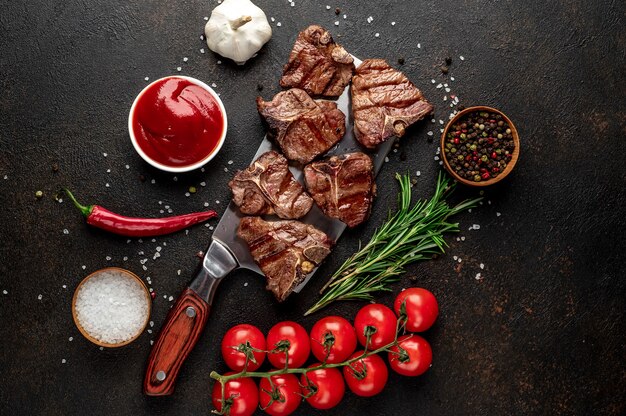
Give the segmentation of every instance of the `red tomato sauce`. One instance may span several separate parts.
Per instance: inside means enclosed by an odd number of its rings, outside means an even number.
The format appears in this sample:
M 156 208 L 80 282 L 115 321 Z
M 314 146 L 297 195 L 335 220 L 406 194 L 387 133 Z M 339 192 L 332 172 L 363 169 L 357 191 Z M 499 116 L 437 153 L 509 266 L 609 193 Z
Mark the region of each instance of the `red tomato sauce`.
M 187 166 L 201 161 L 210 155 L 218 145 L 224 129 L 224 118 L 219 104 L 210 93 L 201 87 L 185 79 L 173 77 L 155 82 L 140 96 L 136 104 L 132 120 L 133 132 L 140 148 L 152 159 L 164 165 L 175 167 Z

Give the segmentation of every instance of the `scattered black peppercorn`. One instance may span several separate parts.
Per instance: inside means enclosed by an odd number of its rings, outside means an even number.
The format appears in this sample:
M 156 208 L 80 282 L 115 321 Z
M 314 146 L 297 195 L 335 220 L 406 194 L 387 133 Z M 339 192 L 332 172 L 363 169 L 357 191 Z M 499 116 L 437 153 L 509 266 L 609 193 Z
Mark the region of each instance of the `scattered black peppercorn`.
M 258 84 L 257 85 L 257 89 L 258 91 L 262 91 L 264 87 L 262 86 L 264 85 Z
M 449 68 L 448 67 L 444 65 L 443 67 L 442 65 L 440 69 L 443 74 L 448 74 L 449 70 Z
M 338 15 L 341 13 L 341 10 L 338 8 L 335 9 L 335 14 Z
M 445 59 L 445 63 L 448 67 L 449 66 L 452 64 L 452 58 L 450 57 L 446 57 Z
M 52 166 L 52 172 L 58 172 L 59 168 L 58 164 L 56 163 L 55 162 Z
M 398 64 L 403 65 L 404 65 L 405 61 L 406 60 L 402 57 L 398 59 Z
M 145 182 L 146 179 L 144 175 L 142 174 L 139 175 L 139 179 L 141 182 Z

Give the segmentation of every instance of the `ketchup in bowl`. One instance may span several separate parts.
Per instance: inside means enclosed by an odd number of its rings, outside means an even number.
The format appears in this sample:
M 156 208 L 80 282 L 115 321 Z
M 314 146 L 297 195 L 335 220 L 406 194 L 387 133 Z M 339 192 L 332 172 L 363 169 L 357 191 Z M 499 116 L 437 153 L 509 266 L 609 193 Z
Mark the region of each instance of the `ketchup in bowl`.
M 145 160 L 159 168 L 174 171 L 183 171 L 197 168 L 210 159 L 219 149 L 224 139 L 226 126 L 225 112 L 221 102 L 208 86 L 192 78 L 184 77 L 168 77 L 153 82 L 140 93 L 132 107 L 129 122 L 129 129 L 136 149 Z

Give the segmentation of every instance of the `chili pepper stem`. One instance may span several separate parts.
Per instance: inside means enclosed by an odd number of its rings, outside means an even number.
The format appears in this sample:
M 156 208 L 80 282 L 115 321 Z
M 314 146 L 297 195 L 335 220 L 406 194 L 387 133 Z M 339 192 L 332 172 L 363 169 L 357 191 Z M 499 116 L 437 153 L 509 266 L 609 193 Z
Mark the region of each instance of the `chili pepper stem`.
M 76 200 L 74 196 L 67 188 L 63 188 L 63 190 L 68 196 L 73 203 L 81 212 L 85 217 L 87 217 L 91 214 L 93 207 L 93 205 L 86 206 L 82 205 Z

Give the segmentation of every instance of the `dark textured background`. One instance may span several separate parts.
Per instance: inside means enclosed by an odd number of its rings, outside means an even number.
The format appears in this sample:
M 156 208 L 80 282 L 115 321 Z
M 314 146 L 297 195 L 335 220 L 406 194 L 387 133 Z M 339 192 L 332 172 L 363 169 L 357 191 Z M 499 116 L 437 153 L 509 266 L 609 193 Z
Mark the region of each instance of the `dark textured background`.
M 206 200 L 221 213 L 230 194 L 226 184 L 235 169 L 247 165 L 264 133 L 253 103 L 260 83 L 265 99 L 278 91 L 277 79 L 298 31 L 312 23 L 324 24 L 356 57 L 384 57 L 397 66 L 398 57 L 406 59 L 402 69 L 436 106 L 437 119 L 445 119 L 450 109 L 431 80 L 448 83 L 464 105 L 485 104 L 501 108 L 516 122 L 522 139 L 521 160 L 509 179 L 484 194 L 491 203 L 458 217 L 465 242 L 451 235 L 446 256 L 414 267 L 382 302 L 389 304 L 400 289 L 413 284 L 430 288 L 439 298 L 442 316 L 426 336 L 434 348 L 434 365 L 427 374 L 414 380 L 393 375 L 381 396 L 365 400 L 348 393 L 340 406 L 326 414 L 367 415 L 416 414 L 624 414 L 626 385 L 624 243 L 626 96 L 624 76 L 626 40 L 623 1 L 361 1 L 321 2 L 298 0 L 293 8 L 284 0 L 257 0 L 262 9 L 282 23 L 260 55 L 243 67 L 218 62 L 199 38 L 215 1 L 0 1 L 0 164 L 0 415 L 206 414 L 209 410 L 209 370 L 224 371 L 217 346 L 227 327 L 248 321 L 265 331 L 281 319 L 295 319 L 309 328 L 320 315 L 332 313 L 351 318 L 362 304 L 337 304 L 315 316 L 302 318 L 325 279 L 385 217 L 388 207 L 394 207 L 397 188 L 391 177 L 397 171 L 421 172 L 415 194 L 429 196 L 440 167 L 434 157 L 438 143 L 428 141 L 427 131 L 440 132 L 429 120 L 413 128 L 381 173 L 378 197 L 371 220 L 361 229 L 346 233 L 331 257 L 303 293 L 278 306 L 264 289 L 263 279 L 249 272 L 234 273 L 220 288 L 206 332 L 184 366 L 173 398 L 147 398 L 140 391 L 151 335 L 146 333 L 132 345 L 116 351 L 101 351 L 81 337 L 71 320 L 70 302 L 74 287 L 88 272 L 114 264 L 151 278 L 157 295 L 152 318 L 159 328 L 170 304 L 162 295 L 176 296 L 186 284 L 211 234 L 203 225 L 153 242 L 130 241 L 87 227 L 68 201 L 56 202 L 53 196 L 60 185 L 70 186 L 82 200 L 132 215 L 159 216 L 159 200 L 181 213 L 200 209 Z M 223 151 L 205 170 L 174 177 L 146 166 L 132 148 L 127 133 L 127 114 L 134 96 L 151 80 L 178 72 L 216 84 L 229 114 L 230 129 Z M 448 78 L 438 68 L 447 55 L 454 60 Z M 156 245 L 165 245 L 160 259 L 152 260 Z M 192 184 L 200 190 L 189 198 L 183 195 Z M 318 414 L 304 404 L 298 414 Z M 333 13 L 336 6 L 349 17 L 345 20 Z M 455 269 L 454 255 L 463 258 L 462 267 Z M 138 262 L 148 256 L 146 272 Z M 479 231 L 467 231 L 472 224 L 481 224 Z M 37 189 L 45 193 L 41 200 L 34 199 Z M 477 194 L 464 189 L 457 197 Z

